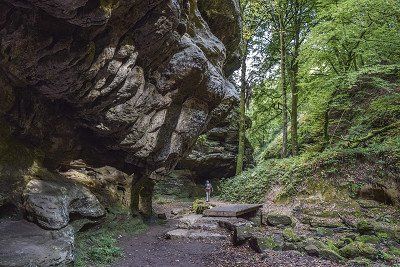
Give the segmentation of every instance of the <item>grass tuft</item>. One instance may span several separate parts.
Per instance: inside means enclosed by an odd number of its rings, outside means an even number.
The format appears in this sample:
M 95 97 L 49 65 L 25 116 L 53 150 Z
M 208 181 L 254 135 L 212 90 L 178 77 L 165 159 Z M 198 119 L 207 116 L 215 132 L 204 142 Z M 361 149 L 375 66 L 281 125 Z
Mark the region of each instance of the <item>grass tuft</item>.
M 137 218 L 132 218 L 128 212 L 122 208 L 114 208 L 108 212 L 105 221 L 100 225 L 94 228 L 77 234 L 76 241 L 76 257 L 75 266 L 79 267 L 92 266 L 104 266 L 111 263 L 123 255 L 123 251 L 118 245 L 118 241 L 117 239 L 119 235 L 126 234 L 132 235 L 144 232 L 147 228 L 143 221 Z

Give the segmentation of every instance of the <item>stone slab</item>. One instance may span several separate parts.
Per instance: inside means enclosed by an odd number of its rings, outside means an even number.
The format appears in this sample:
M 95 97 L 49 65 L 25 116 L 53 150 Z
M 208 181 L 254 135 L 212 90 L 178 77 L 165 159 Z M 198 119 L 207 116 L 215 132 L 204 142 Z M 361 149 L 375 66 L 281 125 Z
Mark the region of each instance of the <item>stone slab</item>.
M 0 220 L 0 266 L 14 267 L 29 266 L 38 266 L 42 267 L 53 266 L 69 266 L 74 260 L 74 232 L 72 227 L 68 226 L 60 230 L 47 231 L 32 223 L 25 221 Z
M 252 222 L 249 221 L 242 218 L 230 217 L 204 217 L 201 215 L 194 214 L 190 214 L 183 217 L 178 221 L 177 227 L 183 229 L 199 229 L 211 231 L 215 230 L 220 228 L 220 222 L 229 223 L 235 226 L 241 226 L 252 225 Z
M 204 211 L 204 215 L 210 217 L 237 217 L 251 213 L 256 211 L 260 209 L 262 206 L 261 204 L 230 204 L 232 205 L 228 205 L 218 206 Z
M 183 239 L 204 240 L 222 240 L 227 239 L 230 237 L 226 234 L 217 232 L 202 230 L 196 230 L 180 229 L 176 229 L 166 233 L 165 237 L 168 239 Z

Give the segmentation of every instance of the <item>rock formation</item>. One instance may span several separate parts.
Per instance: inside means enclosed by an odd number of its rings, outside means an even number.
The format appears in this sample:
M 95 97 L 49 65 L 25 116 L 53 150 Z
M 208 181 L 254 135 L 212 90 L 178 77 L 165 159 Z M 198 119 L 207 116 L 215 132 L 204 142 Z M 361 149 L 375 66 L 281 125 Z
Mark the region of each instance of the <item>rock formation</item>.
M 192 148 L 198 136 L 209 129 L 228 114 L 237 98 L 237 91 L 227 78 L 238 68 L 241 27 L 237 0 L 212 1 L 208 0 L 82 0 L 70 1 L 20 0 L 16 1 L 0 0 L 0 205 L 1 217 L 10 211 L 20 210 L 30 219 L 45 228 L 63 229 L 37 234 L 49 237 L 47 241 L 61 244 L 59 262 L 41 262 L 46 254 L 27 251 L 25 259 L 33 259 L 32 264 L 43 266 L 72 262 L 73 234 L 72 241 L 59 243 L 57 233 L 70 227 L 71 216 L 98 217 L 109 203 L 115 201 L 146 213 L 151 209 L 152 179 L 173 169 L 182 156 Z M 38 241 L 35 251 L 46 252 L 46 245 Z M 1 232 L 14 226 L 6 223 L 0 227 Z M 81 159 L 89 165 L 78 165 L 76 159 Z M 1 266 L 6 258 L 0 250 Z M 15 245 L 23 244 L 24 240 L 17 239 Z M 90 208 L 82 211 L 79 204 Z M 50 207 L 55 213 L 45 211 Z
M 23 206 L 29 220 L 35 222 L 44 228 L 57 230 L 66 227 L 70 221 L 70 215 L 82 217 L 95 218 L 103 216 L 105 212 L 98 200 L 89 190 L 82 186 L 71 183 L 58 181 L 54 182 L 39 180 L 31 180 L 27 185 L 23 195 Z
M 98 168 L 94 168 L 89 166 L 80 160 L 77 160 L 64 165 L 60 168 L 60 174 L 68 181 L 83 185 L 91 191 L 98 199 L 103 206 L 110 209 L 113 206 L 119 206 L 129 208 L 131 200 L 131 188 L 133 177 L 132 175 L 130 176 L 123 172 L 109 166 Z
M 0 266 L 14 267 L 27 266 L 67 266 L 74 261 L 74 230 L 70 225 L 60 230 L 47 231 L 32 223 L 24 221 L 17 221 L 5 220 L 0 222 L 0 232 L 2 235 L 0 239 Z
M 229 106 L 237 97 L 235 87 L 226 79 L 238 66 L 238 56 L 240 28 L 238 3 L 234 0 L 225 0 L 216 5 L 210 1 L 164 0 L 76 1 L 72 3 L 61 1 L 11 1 L 1 0 L 0 5 L 0 75 L 1 113 L 6 123 L 12 127 L 13 135 L 39 149 L 44 153 L 43 161 L 48 168 L 55 168 L 63 161 L 81 158 L 95 166 L 110 165 L 129 173 L 135 173 L 138 180 L 155 172 L 162 172 L 172 169 L 180 158 L 192 147 L 196 139 L 208 126 L 209 122 L 225 116 Z
M 238 150 L 238 114 L 236 111 L 232 111 L 226 119 L 220 122 L 212 129 L 200 137 L 192 151 L 177 164 L 177 169 L 186 169 L 194 172 L 194 175 L 198 181 L 209 179 L 218 179 L 231 177 L 235 175 Z M 253 149 L 249 141 L 246 138 L 245 165 L 249 166 L 254 163 L 253 154 Z

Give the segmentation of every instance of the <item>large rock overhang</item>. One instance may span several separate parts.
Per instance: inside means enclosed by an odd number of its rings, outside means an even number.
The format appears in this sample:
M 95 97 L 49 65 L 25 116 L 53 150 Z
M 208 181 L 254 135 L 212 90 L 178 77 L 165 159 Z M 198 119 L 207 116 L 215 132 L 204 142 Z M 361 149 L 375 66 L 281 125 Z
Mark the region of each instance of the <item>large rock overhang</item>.
M 154 170 L 170 170 L 193 145 L 197 137 L 204 132 L 213 116 L 226 113 L 220 111 L 222 103 L 233 103 L 237 97 L 236 89 L 226 78 L 226 66 L 233 68 L 230 51 L 238 51 L 225 41 L 218 40 L 198 10 L 197 1 L 159 0 L 99 0 L 53 1 L 37 0 L 15 1 L 0 0 L 0 115 L 13 129 L 13 134 L 43 150 L 48 166 L 57 166 L 60 162 L 78 158 L 83 158 L 93 165 L 111 165 L 128 172 L 133 172 L 137 169 Z M 241 25 L 234 25 L 235 37 L 241 29 Z M 206 19 L 211 22 L 210 15 Z

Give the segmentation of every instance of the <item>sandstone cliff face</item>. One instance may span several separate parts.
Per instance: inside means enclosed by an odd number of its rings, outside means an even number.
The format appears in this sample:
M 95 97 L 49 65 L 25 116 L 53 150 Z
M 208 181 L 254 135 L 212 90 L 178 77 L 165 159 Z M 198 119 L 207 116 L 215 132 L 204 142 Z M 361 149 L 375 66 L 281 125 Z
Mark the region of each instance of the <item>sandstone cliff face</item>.
M 74 234 L 70 225 L 72 220 L 80 220 L 84 217 L 95 219 L 102 215 L 107 206 L 116 203 L 135 208 L 149 202 L 142 210 L 151 211 L 151 199 L 152 183 L 142 183 L 145 179 L 170 170 L 194 144 L 197 137 L 226 116 L 237 99 L 237 91 L 227 79 L 238 66 L 241 25 L 237 0 L 221 0 L 216 4 L 209 0 L 15 0 L 0 0 L 0 232 L 21 228 L 32 234 L 12 235 L 7 241 L 12 249 L 3 250 L 0 265 L 10 266 L 10 262 L 22 265 L 29 263 L 44 266 L 69 263 L 74 260 L 73 252 Z M 24 221 L 17 222 L 5 220 L 10 214 L 24 214 L 26 218 L 53 231 L 46 231 Z M 56 260 L 48 257 L 48 245 L 55 249 Z M 15 246 L 22 252 L 17 263 L 15 257 Z M 60 244 L 56 249 L 53 242 Z
M 238 119 L 239 115 L 237 110 L 233 110 L 225 120 L 219 122 L 215 127 L 199 138 L 193 150 L 178 163 L 177 169 L 188 170 L 192 171 L 197 181 L 201 181 L 209 179 L 218 179 L 231 177 L 235 175 L 238 150 Z M 246 139 L 245 148 L 245 167 L 251 166 L 254 162 L 253 155 L 253 149 L 249 141 Z
M 231 36 L 240 34 L 238 3 L 234 0 L 225 0 L 216 5 L 209 1 L 154 0 L 48 1 L 40 0 L 12 1 L 0 0 L 0 98 L 2 116 L 13 129 L 13 134 L 40 148 L 45 153 L 45 161 L 48 166 L 56 166 L 62 161 L 82 158 L 96 165 L 111 165 L 130 172 L 143 171 L 161 171 L 171 169 L 205 129 L 213 116 L 224 116 L 226 109 L 217 107 L 222 103 L 232 103 L 237 96 L 235 88 L 226 78 L 237 66 L 239 41 Z M 224 27 L 225 31 L 214 31 L 218 26 Z M 229 13 L 224 12 L 226 7 L 230 7 Z

